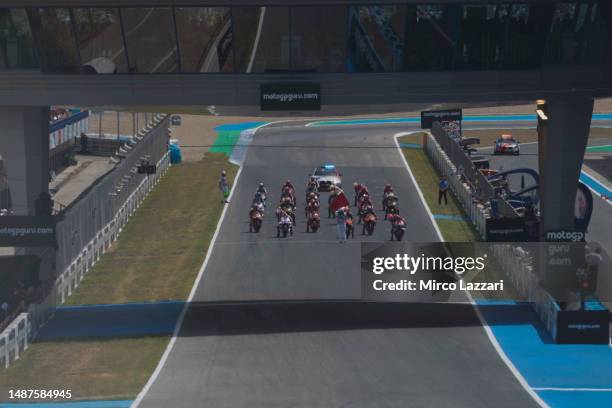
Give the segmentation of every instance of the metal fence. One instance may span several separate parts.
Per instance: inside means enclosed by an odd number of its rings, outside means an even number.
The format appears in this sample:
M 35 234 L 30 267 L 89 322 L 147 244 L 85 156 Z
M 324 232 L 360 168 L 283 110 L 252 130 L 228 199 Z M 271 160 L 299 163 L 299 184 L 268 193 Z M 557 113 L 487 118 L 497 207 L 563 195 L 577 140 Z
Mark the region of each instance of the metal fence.
M 464 175 L 474 187 L 474 196 L 483 201 L 488 200 L 494 196 L 494 189 L 483 174 L 475 167 L 470 157 L 459 144 L 448 135 L 439 122 L 433 122 L 431 134 L 435 139 L 457 169 L 459 173 Z
M 534 269 L 535 261 L 531 252 L 528 248 L 507 244 L 493 244 L 491 247 L 496 260 L 501 267 L 503 272 L 511 282 L 513 286 L 522 297 L 527 302 L 531 305 L 553 339 L 556 338 L 556 332 L 557 328 L 556 319 L 557 314 L 560 310 L 558 305 L 549 293 L 542 288 Z
M 105 111 L 91 110 L 89 118 L 89 126 L 87 134 L 89 137 L 105 139 L 115 139 L 133 137 L 137 135 L 138 131 L 154 120 L 157 114 L 145 112 L 131 112 Z
M 431 159 L 437 171 L 449 181 L 451 191 L 457 198 L 464 210 L 472 221 L 482 239 L 486 239 L 486 219 L 490 217 L 489 207 L 478 200 L 475 200 L 474 195 L 475 191 L 471 185 L 460 177 L 460 175 L 452 161 L 433 136 L 428 134 L 426 144 L 426 152 Z
M 141 134 L 146 134 L 142 139 L 111 173 L 89 189 L 66 210 L 61 221 L 57 224 L 58 248 L 56 259 L 56 269 L 62 272 L 57 278 L 51 292 L 42 303 L 30 305 L 27 312 L 21 313 L 0 335 L 0 367 L 7 367 L 26 349 L 41 327 L 54 313 L 56 306 L 64 302 L 118 236 L 129 219 L 171 165 L 166 146 L 168 125 L 168 118 L 164 115 L 157 115 Z M 141 158 L 146 156 L 152 162 L 157 163 L 157 173 L 148 175 L 140 175 L 134 170 Z

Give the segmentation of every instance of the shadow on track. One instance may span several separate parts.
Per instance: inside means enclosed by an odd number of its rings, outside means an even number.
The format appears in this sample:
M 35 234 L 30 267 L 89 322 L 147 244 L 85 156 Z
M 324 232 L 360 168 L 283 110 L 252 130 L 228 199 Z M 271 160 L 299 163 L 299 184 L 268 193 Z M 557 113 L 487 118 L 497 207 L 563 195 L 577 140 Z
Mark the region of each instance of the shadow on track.
M 307 301 L 200 302 L 192 303 L 188 310 L 180 333 L 181 337 L 214 335 L 219 336 L 229 335 L 307 332 L 342 330 L 412 328 L 460 327 L 481 325 L 470 303 L 387 303 L 360 301 Z M 516 319 L 514 312 L 519 305 L 487 305 L 479 307 L 495 311 L 496 316 L 506 316 L 495 321 L 496 325 L 513 324 L 533 324 L 533 319 L 523 315 L 522 319 Z

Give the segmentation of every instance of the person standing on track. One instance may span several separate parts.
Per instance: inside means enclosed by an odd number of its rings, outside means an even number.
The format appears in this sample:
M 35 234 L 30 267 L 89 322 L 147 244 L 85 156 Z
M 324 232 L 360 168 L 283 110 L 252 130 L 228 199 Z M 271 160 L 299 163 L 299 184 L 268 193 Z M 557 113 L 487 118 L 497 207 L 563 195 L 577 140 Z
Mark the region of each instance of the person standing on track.
M 346 235 L 346 222 L 347 212 L 346 214 L 347 207 L 341 207 L 336 211 L 335 216 L 336 214 L 337 237 L 340 243 L 345 243 L 347 238 Z
M 229 184 L 227 180 L 227 175 L 225 170 L 221 171 L 221 176 L 219 182 L 219 188 L 222 194 L 222 203 L 229 203 L 228 196 L 229 198 Z
M 439 187 L 438 204 L 441 205 L 442 203 L 442 199 L 444 199 L 444 204 L 446 205 L 448 204 L 447 195 L 447 191 L 449 187 L 449 183 L 447 179 L 445 177 L 441 177 L 439 183 Z

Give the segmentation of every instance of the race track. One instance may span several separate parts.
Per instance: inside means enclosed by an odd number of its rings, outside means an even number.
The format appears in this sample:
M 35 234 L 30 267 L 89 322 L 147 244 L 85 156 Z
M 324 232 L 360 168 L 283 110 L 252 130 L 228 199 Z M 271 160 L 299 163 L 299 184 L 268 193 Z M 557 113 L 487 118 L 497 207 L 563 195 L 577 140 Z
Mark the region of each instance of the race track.
M 277 239 L 271 210 L 260 234 L 248 234 L 247 211 L 257 183 L 263 181 L 272 188 L 270 200 L 276 204 L 281 183 L 289 177 L 299 190 L 314 167 L 327 162 L 335 163 L 343 173 L 347 193 L 353 180 L 365 182 L 372 189 L 377 205 L 385 182 L 393 183 L 400 198 L 400 207 L 407 216 L 409 240 L 422 242 L 439 240 L 391 136 L 410 127 L 403 127 L 264 128 L 259 131 L 249 149 L 244 166 L 209 260 L 172 351 L 139 406 L 156 408 L 177 407 L 489 407 L 537 406 L 499 357 L 480 324 L 473 308 L 463 296 L 451 304 L 369 303 L 360 301 L 360 240 L 385 241 L 389 239 L 388 225 L 380 221 L 373 237 L 360 237 L 358 229 L 354 240 L 346 244 L 336 243 L 333 221 L 325 219 L 317 234 L 305 234 L 304 214 L 299 210 L 297 233 L 291 238 Z M 303 206 L 303 194 L 299 194 L 299 204 Z

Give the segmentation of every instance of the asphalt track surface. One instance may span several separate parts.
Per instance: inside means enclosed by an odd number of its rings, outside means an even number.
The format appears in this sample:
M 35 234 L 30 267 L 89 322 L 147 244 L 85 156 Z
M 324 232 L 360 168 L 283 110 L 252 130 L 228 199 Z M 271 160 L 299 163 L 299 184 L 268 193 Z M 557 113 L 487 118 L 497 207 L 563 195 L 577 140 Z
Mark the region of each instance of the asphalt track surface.
M 400 127 L 314 128 L 264 128 L 258 132 L 247 154 L 243 169 L 207 265 L 174 346 L 160 372 L 139 407 L 421 407 L 519 407 L 537 406 L 499 357 L 480 324 L 473 307 L 462 297 L 452 304 L 396 303 L 370 303 L 360 301 L 360 240 L 385 241 L 389 239 L 387 223 L 380 222 L 373 237 L 356 237 L 350 243 L 336 243 L 333 221 L 324 220 L 321 230 L 314 234 L 305 234 L 304 217 L 299 211 L 297 231 L 292 238 L 278 239 L 270 213 L 260 234 L 248 234 L 247 210 L 257 184 L 261 179 L 272 188 L 270 201 L 277 202 L 280 184 L 288 177 L 294 181 L 299 190 L 314 167 L 322 163 L 333 162 L 342 170 L 346 187 L 355 180 L 368 183 L 378 201 L 385 182 L 390 182 L 396 187 L 404 213 L 409 209 L 407 239 L 422 242 L 439 240 L 427 212 L 395 146 L 392 135 L 406 129 L 405 125 Z

